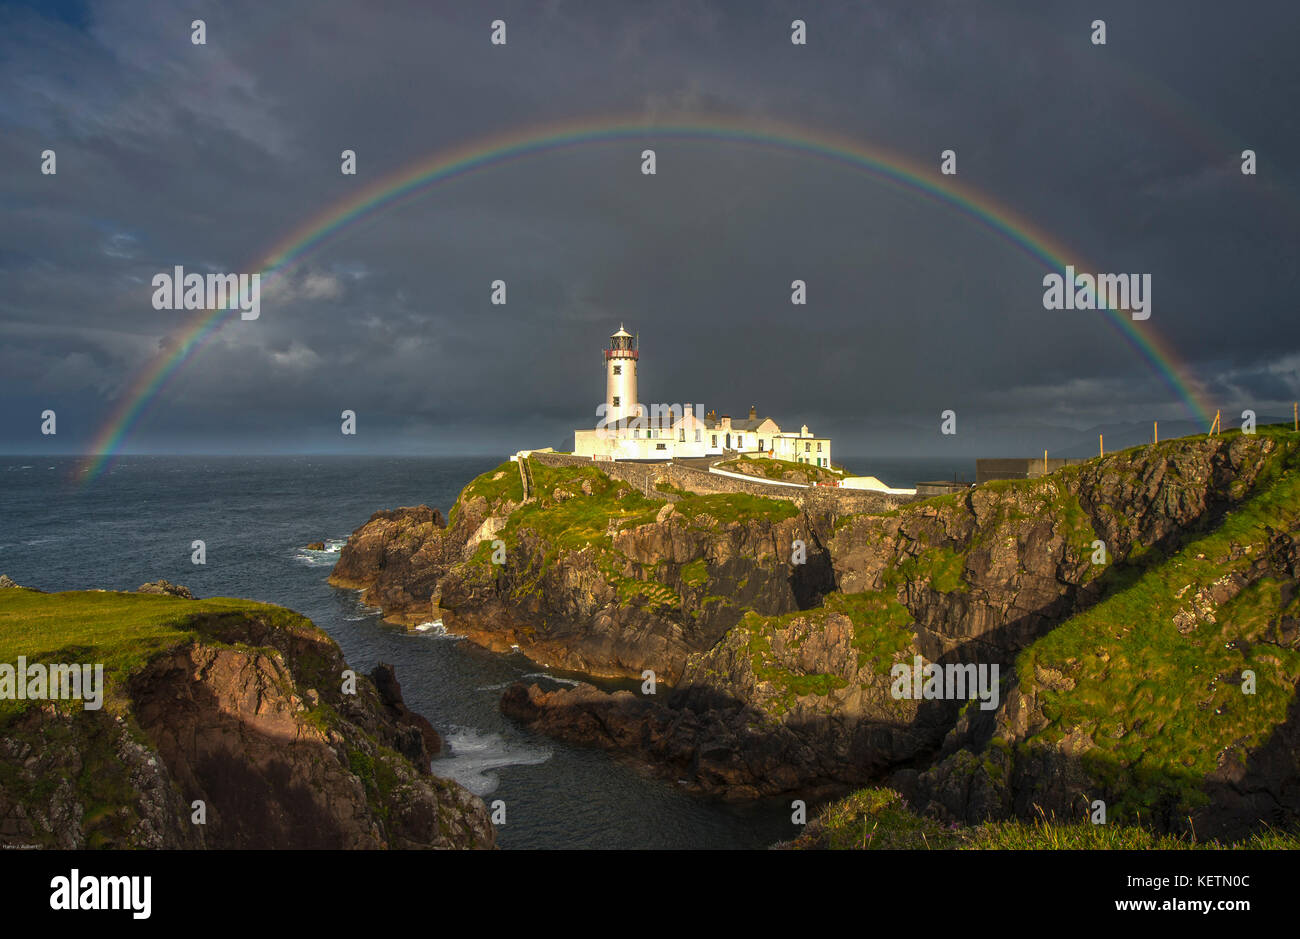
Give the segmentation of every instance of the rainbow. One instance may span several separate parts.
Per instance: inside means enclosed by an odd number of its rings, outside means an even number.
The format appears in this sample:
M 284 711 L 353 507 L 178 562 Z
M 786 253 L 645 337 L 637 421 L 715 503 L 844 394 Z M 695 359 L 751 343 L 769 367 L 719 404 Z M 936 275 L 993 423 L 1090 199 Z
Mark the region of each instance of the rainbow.
M 558 125 L 553 124 L 479 140 L 432 155 L 366 186 L 359 192 L 328 207 L 279 241 L 257 261 L 239 270 L 261 272 L 264 287 L 334 241 L 362 221 L 419 198 L 440 183 L 545 154 L 593 145 L 634 141 L 640 146 L 678 139 L 738 144 L 803 155 L 852 167 L 893 188 L 957 211 L 1054 271 L 1062 271 L 1068 262 L 1080 270 L 1092 270 L 1060 243 L 1026 219 L 932 170 L 860 141 L 817 130 L 781 124 L 713 118 L 680 120 L 659 125 L 613 116 Z M 96 436 L 78 471 L 87 483 L 101 473 L 166 384 L 231 317 L 229 308 L 204 312 L 186 326 L 179 339 L 140 371 Z M 1209 408 L 1186 377 L 1173 350 L 1148 327 L 1140 329 L 1125 312 L 1107 309 L 1107 320 L 1156 371 L 1197 420 L 1210 428 Z

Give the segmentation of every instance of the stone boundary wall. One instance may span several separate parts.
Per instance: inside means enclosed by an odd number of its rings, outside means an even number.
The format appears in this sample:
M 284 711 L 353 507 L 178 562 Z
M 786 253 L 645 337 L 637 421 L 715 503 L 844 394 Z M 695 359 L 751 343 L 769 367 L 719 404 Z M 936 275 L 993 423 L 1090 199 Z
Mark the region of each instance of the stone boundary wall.
M 594 466 L 611 477 L 627 482 L 649 497 L 674 502 L 679 498 L 674 494 L 660 492 L 655 489 L 656 482 L 663 481 L 677 488 L 700 494 L 742 493 L 794 502 L 805 510 L 838 514 L 869 512 L 876 513 L 888 511 L 908 502 L 915 501 L 915 497 L 896 495 L 865 490 L 847 490 L 834 487 L 811 487 L 798 489 L 765 485 L 758 482 L 714 474 L 703 470 L 677 464 L 594 461 L 586 457 L 549 453 L 533 453 L 529 458 L 548 466 Z
M 1093 458 L 1048 458 L 1045 468 L 1043 457 L 1028 457 L 1026 458 L 980 458 L 976 460 L 976 484 L 995 480 L 1018 479 L 1036 479 L 1068 466 L 1081 465 Z

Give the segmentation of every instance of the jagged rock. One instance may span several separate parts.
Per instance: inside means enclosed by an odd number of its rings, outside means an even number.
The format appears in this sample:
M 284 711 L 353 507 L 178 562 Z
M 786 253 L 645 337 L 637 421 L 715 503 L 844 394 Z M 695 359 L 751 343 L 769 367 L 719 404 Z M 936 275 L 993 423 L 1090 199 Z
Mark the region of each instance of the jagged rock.
M 902 779 L 919 805 L 966 820 L 1030 812 L 1046 779 L 1072 811 L 1087 788 L 1077 757 L 1090 746 L 1086 736 L 1068 727 L 1057 751 L 1020 762 L 1001 752 L 982 751 L 992 737 L 1032 733 L 1044 723 L 1041 698 L 1010 686 L 996 712 L 945 702 L 894 701 L 872 646 L 892 636 L 875 622 L 887 613 L 907 633 L 900 645 L 885 647 L 895 661 L 996 664 L 1008 672 L 1019 653 L 1064 621 L 1095 604 L 1136 552 L 1168 554 L 1199 528 L 1213 527 L 1247 495 L 1278 443 L 1265 435 L 1185 439 L 1123 452 L 1026 483 L 983 486 L 883 513 L 846 516 L 809 511 L 777 521 L 778 513 L 682 512 L 678 503 L 660 508 L 652 523 L 619 506 L 639 496 L 625 483 L 611 489 L 597 471 L 577 470 L 582 482 L 546 483 L 554 498 L 607 498 L 612 515 L 578 546 L 557 547 L 557 536 L 514 525 L 513 504 L 462 497 L 450 528 L 428 527 L 403 538 L 401 524 L 380 514 L 355 534 L 343 556 L 354 573 L 365 547 L 383 543 L 386 554 L 357 581 L 372 599 L 426 598 L 435 583 L 448 627 L 501 652 L 514 645 L 539 662 L 596 675 L 638 676 L 648 667 L 669 687 L 654 701 L 584 689 L 556 692 L 512 687 L 502 702 L 503 712 L 544 732 L 622 752 L 686 779 L 697 789 L 737 797 L 826 784 L 855 784 L 912 768 L 915 776 Z M 1182 599 L 1187 613 L 1168 612 L 1185 630 L 1207 622 L 1251 581 L 1230 577 Z M 489 517 L 504 519 L 513 532 L 506 565 L 484 565 L 471 538 Z M 1274 570 L 1295 572 L 1300 553 L 1280 536 L 1267 550 Z M 844 614 L 822 608 L 831 592 L 874 603 Z M 1041 668 L 1033 681 L 1067 694 L 1072 680 L 1063 672 Z M 1282 640 L 1300 633 L 1298 618 L 1284 618 L 1275 629 Z M 808 548 L 808 564 L 792 566 L 790 545 L 798 539 Z M 1233 545 L 1235 559 L 1260 557 L 1264 545 Z M 1107 564 L 1092 563 L 1097 539 L 1105 543 Z
M 172 583 L 164 579 L 144 584 L 137 588 L 137 593 L 162 594 L 192 600 L 196 599 L 193 593 L 186 587 Z
M 412 711 L 406 706 L 401 693 L 401 688 L 392 665 L 379 662 L 370 674 L 381 700 L 396 723 L 411 730 L 415 733 L 407 735 L 405 747 L 398 750 L 409 757 L 418 767 L 427 773 L 430 759 L 442 751 L 442 739 L 429 721 L 421 715 Z
M 19 588 L 20 586 L 7 575 L 0 574 L 0 589 Z
M 306 550 L 323 551 L 325 548 L 325 543 L 322 541 L 315 541 L 307 544 L 305 547 Z
M 429 775 L 428 752 L 436 736 L 428 722 L 405 707 L 391 666 L 376 669 L 377 682 L 359 678 L 355 694 L 343 694 L 338 676 L 348 667 L 336 644 L 308 621 L 291 613 L 258 608 L 245 612 L 202 613 L 187 622 L 198 635 L 157 653 L 129 674 L 115 677 L 122 713 L 62 707 L 60 702 L 35 703 L 8 720 L 0 737 L 0 763 L 6 782 L 0 789 L 0 846 L 265 849 L 414 848 L 492 847 L 496 835 L 483 802 L 453 782 Z M 192 824 L 195 801 L 204 803 L 206 825 Z M 86 811 L 89 805 L 114 805 L 112 813 Z
M 755 733 L 750 724 L 762 716 L 736 705 L 696 709 L 664 705 L 628 691 L 607 693 L 585 684 L 549 692 L 536 685 L 511 684 L 500 701 L 502 713 L 543 733 L 574 743 L 619 751 L 637 759 L 649 770 L 673 780 L 679 787 L 736 800 L 785 792 L 797 788 L 808 798 L 831 794 L 843 788 L 843 775 L 835 770 L 836 756 L 821 753 L 806 739 L 789 728 L 778 727 L 771 733 Z
M 452 564 L 460 560 L 464 542 L 453 544 L 454 539 L 442 537 L 446 524 L 439 510 L 423 505 L 378 512 L 348 539 L 330 576 L 330 583 L 340 587 L 364 588 L 363 602 L 382 608 L 391 621 L 413 624 L 425 621 L 432 613 L 430 599 L 441 577 Z M 457 524 L 473 523 L 472 532 L 487 515 L 472 507 L 463 507 Z M 470 533 L 462 531 L 462 538 Z

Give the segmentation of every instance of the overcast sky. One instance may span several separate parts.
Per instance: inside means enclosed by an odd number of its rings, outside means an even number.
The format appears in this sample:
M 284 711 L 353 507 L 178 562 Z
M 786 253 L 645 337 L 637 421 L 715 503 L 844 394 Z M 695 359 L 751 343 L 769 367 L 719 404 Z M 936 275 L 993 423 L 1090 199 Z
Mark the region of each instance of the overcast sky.
M 1164 2 L 660 2 L 257 3 L 0 4 L 0 450 L 16 453 L 81 451 L 148 366 L 199 314 L 152 308 L 150 279 L 161 270 L 243 271 L 310 219 L 398 169 L 491 137 L 616 114 L 645 122 L 659 172 L 642 176 L 639 140 L 593 143 L 506 163 L 450 182 L 348 229 L 266 289 L 258 321 L 231 319 L 177 371 L 123 441 L 127 451 L 481 453 L 572 444 L 571 428 L 592 425 L 604 389 L 599 350 L 620 322 L 640 335 L 643 402 L 697 402 L 735 416 L 758 411 L 833 437 L 839 454 L 1032 453 L 1100 426 L 1186 421 L 1193 415 L 1101 312 L 1044 310 L 1042 276 L 1052 270 L 962 213 L 840 163 L 733 142 L 653 138 L 655 122 L 726 120 L 760 128 L 775 121 L 889 150 L 937 175 L 941 150 L 956 150 L 959 187 L 1034 223 L 1098 272 L 1150 273 L 1153 315 L 1137 328 L 1174 348 L 1188 378 L 1230 420 L 1244 408 L 1289 417 L 1300 388 L 1297 258 L 1300 254 L 1300 70 L 1295 62 L 1300 3 Z M 940 411 L 957 411 L 958 436 L 940 437 Z M 58 412 L 57 437 L 40 435 L 42 410 Z M 358 153 L 356 177 L 338 172 L 343 148 Z M 357 412 L 357 437 L 340 434 L 341 410 Z M 794 278 L 808 282 L 808 305 L 789 303 Z M 1257 151 L 1258 175 L 1242 175 L 1240 152 Z M 494 18 L 507 21 L 507 45 L 489 43 Z M 509 285 L 505 307 L 488 302 L 496 278 Z M 807 45 L 790 43 L 793 19 L 807 21 Z M 190 42 L 193 19 L 206 20 L 206 46 Z M 40 173 L 44 149 L 57 152 L 57 175 Z M 1092 20 L 1106 21 L 1106 45 L 1092 44 Z

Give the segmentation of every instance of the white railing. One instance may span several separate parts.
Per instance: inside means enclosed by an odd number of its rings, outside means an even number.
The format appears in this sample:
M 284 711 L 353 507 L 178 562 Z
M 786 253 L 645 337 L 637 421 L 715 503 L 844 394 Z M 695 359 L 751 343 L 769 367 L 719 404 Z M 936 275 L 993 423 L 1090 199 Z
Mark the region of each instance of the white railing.
M 718 469 L 710 465 L 709 472 L 713 474 L 768 485 L 789 487 L 796 488 L 812 488 L 808 485 L 784 481 L 771 480 L 766 478 L 731 472 Z

